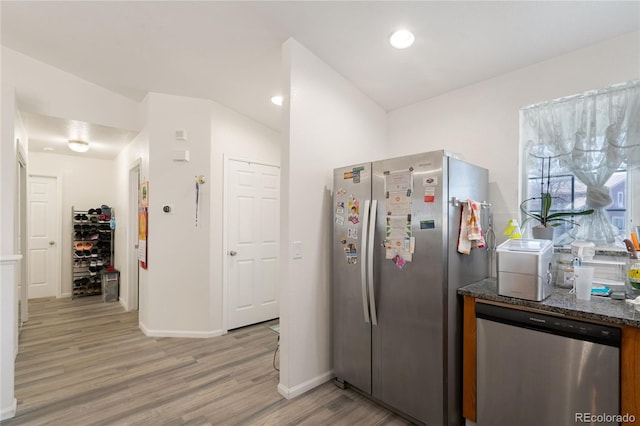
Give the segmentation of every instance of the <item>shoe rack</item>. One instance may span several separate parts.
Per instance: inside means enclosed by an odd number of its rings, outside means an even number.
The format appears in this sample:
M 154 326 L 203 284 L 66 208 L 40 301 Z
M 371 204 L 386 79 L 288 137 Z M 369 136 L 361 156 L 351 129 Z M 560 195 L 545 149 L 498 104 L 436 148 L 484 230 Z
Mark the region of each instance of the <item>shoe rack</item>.
M 73 226 L 71 243 L 72 257 L 72 298 L 97 295 L 101 295 L 101 272 L 113 264 L 114 246 L 114 231 L 111 226 L 114 210 L 104 205 L 102 207 L 85 210 L 77 210 L 72 206 L 72 222 Z

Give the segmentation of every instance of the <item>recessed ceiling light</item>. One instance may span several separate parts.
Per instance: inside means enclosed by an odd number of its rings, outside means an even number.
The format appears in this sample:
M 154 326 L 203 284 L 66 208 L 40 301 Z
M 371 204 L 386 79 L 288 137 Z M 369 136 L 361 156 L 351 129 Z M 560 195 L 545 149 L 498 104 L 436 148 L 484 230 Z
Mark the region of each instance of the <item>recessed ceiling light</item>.
M 414 35 L 408 30 L 398 30 L 391 35 L 389 39 L 390 44 L 394 47 L 398 49 L 404 49 L 411 46 L 414 43 L 415 39 Z
M 89 149 L 89 145 L 87 142 L 78 140 L 69 140 L 68 143 L 68 147 L 72 150 L 76 152 L 87 152 Z
M 282 106 L 283 102 L 283 97 L 279 95 L 278 96 L 274 96 L 271 98 L 271 102 L 276 105 L 278 106 Z

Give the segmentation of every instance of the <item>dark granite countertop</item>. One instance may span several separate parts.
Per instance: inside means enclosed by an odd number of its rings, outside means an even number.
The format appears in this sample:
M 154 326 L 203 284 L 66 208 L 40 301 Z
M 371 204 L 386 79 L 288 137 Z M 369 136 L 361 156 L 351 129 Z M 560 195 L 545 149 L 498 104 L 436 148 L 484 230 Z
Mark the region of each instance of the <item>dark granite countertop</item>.
M 520 306 L 572 317 L 579 319 L 593 320 L 636 327 L 640 327 L 640 311 L 636 310 L 634 306 L 622 300 L 615 300 L 608 297 L 592 296 L 590 301 L 577 300 L 575 294 L 570 294 L 568 289 L 555 287 L 551 295 L 541 302 L 537 302 L 498 295 L 496 279 L 486 279 L 458 289 L 458 294 L 473 297 L 477 299 L 500 302 L 516 306 Z

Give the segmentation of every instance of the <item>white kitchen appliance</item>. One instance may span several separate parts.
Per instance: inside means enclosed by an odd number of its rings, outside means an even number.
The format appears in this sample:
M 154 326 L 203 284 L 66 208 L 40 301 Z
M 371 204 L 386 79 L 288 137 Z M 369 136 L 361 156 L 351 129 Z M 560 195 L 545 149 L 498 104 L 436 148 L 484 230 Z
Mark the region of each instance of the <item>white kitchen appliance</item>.
M 499 295 L 535 301 L 542 301 L 551 294 L 553 284 L 552 278 L 553 245 L 551 240 L 527 239 L 509 239 L 497 247 L 497 286 Z

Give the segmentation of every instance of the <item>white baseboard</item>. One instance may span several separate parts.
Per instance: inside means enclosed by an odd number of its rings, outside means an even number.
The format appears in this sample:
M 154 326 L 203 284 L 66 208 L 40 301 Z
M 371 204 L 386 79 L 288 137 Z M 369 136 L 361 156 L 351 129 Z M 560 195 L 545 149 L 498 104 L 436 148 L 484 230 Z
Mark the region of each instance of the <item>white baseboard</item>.
M 16 413 L 17 407 L 17 399 L 14 398 L 10 406 L 8 407 L 2 407 L 0 410 L 0 420 L 5 420 L 14 417 Z
M 147 337 L 167 337 L 190 338 L 208 338 L 221 336 L 226 334 L 223 330 L 203 331 L 192 331 L 170 330 L 151 330 L 146 327 L 142 322 L 139 322 L 139 327 Z
M 128 305 L 122 298 L 118 298 L 120 299 L 118 300 L 120 304 L 128 313 L 129 310 Z
M 291 399 L 303 394 L 308 391 L 330 380 L 335 376 L 332 370 L 321 375 L 295 386 L 291 388 L 286 387 L 282 383 L 278 384 L 278 391 L 281 395 L 287 399 Z
M 57 298 L 61 299 L 62 298 L 71 298 L 71 293 L 61 293 Z

